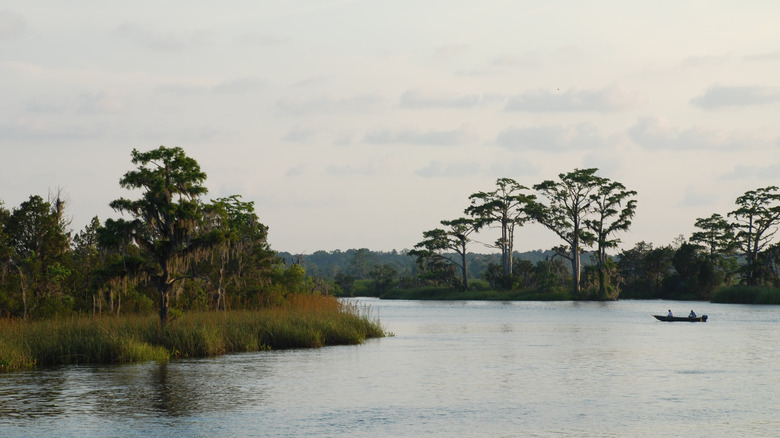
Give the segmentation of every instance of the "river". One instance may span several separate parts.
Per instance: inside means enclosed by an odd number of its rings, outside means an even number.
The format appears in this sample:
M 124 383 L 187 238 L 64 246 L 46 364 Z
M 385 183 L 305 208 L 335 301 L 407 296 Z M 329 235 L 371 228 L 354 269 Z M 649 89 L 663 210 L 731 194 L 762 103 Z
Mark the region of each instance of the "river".
M 367 341 L 364 345 L 238 354 L 213 358 L 115 366 L 71 366 L 0 375 L 0 436 L 5 437 L 303 437 L 627 437 L 685 434 L 691 436 L 780 436 L 780 348 L 780 307 L 656 301 L 582 302 L 431 302 L 360 299 L 394 336 Z M 692 308 L 709 316 L 708 323 L 658 322 L 650 314 L 665 314 L 668 308 L 683 316 Z

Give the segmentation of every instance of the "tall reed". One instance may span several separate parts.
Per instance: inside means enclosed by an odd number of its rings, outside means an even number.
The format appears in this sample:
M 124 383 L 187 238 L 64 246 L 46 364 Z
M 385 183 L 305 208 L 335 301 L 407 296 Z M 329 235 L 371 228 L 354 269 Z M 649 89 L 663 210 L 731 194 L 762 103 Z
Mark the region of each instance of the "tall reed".
M 736 285 L 738 286 L 723 287 L 715 290 L 711 297 L 711 301 L 715 303 L 761 304 L 780 304 L 780 289 L 763 286 L 756 286 Z
M 79 317 L 24 322 L 17 320 L 0 320 L 0 372 L 63 364 L 91 364 L 121 363 L 154 360 L 163 361 L 178 357 L 204 357 L 234 352 L 255 351 L 267 349 L 310 348 L 328 345 L 359 344 L 368 338 L 385 336 L 378 321 L 370 317 L 370 309 L 352 304 L 343 304 L 333 297 L 314 295 L 298 295 L 290 298 L 279 306 L 255 311 L 201 312 L 186 313 L 172 320 L 161 330 L 156 316 L 132 316 L 95 318 Z

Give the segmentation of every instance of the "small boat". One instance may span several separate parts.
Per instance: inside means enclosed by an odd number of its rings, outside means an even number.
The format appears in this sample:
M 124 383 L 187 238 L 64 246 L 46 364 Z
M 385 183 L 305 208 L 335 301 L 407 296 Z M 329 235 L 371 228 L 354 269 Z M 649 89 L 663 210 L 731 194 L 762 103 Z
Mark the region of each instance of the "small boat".
M 706 314 L 701 316 L 693 317 L 671 317 L 664 315 L 653 315 L 656 319 L 660 321 L 673 322 L 706 322 L 708 318 Z

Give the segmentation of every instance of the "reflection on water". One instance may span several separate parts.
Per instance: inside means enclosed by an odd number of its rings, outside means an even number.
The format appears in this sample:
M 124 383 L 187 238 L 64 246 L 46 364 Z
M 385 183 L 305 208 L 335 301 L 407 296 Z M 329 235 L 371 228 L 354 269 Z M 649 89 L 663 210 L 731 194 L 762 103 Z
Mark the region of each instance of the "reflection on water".
M 649 314 L 671 307 L 690 308 L 690 304 L 647 301 L 608 303 L 459 303 L 368 300 L 395 337 L 368 341 L 365 345 L 230 355 L 217 358 L 116 366 L 76 366 L 0 375 L 0 437 L 55 436 L 76 437 L 121 436 L 445 436 L 654 436 L 663 431 L 691 431 L 698 436 L 777 436 L 780 426 L 774 411 L 780 404 L 780 364 L 778 307 L 728 306 L 697 303 L 698 313 L 708 313 L 711 321 L 695 325 L 657 322 Z

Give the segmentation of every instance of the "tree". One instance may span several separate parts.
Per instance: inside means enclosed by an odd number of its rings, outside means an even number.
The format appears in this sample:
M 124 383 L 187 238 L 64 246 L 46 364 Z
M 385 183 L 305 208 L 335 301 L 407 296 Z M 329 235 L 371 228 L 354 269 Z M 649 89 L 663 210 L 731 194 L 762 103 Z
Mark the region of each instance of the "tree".
M 745 254 L 747 261 L 745 272 L 745 279 L 747 284 L 752 286 L 757 284 L 758 257 L 759 253 L 771 244 L 772 238 L 777 230 L 777 226 L 780 221 L 780 194 L 776 185 L 749 191 L 737 198 L 735 203 L 739 208 L 727 214 L 736 221 L 732 224 L 735 233 L 735 243 Z
M 381 265 L 377 264 L 368 272 L 369 278 L 373 279 L 374 289 L 376 296 L 380 296 L 390 289 L 397 274 L 397 270 L 388 264 Z
M 496 190 L 489 192 L 478 192 L 469 196 L 471 204 L 464 212 L 473 218 L 474 229 L 478 231 L 485 227 L 499 226 L 501 230 L 501 236 L 496 242 L 494 246 L 501 250 L 502 258 L 502 270 L 504 276 L 510 277 L 512 273 L 513 260 L 514 232 L 516 226 L 521 226 L 530 219 L 527 209 L 529 205 L 534 204 L 535 196 L 523 193 L 527 188 L 508 178 L 501 178 L 496 181 Z
M 71 284 L 74 291 L 78 296 L 83 305 L 87 303 L 94 281 L 94 277 L 95 271 L 100 267 L 100 252 L 98 238 L 98 234 L 101 224 L 96 215 L 85 228 L 80 232 L 76 234 L 73 240 L 73 275 L 71 280 Z
M 714 259 L 719 254 L 723 254 L 731 252 L 734 239 L 734 235 L 731 225 L 719 214 L 715 213 L 708 218 L 697 218 L 694 225 L 699 231 L 695 231 L 691 236 L 689 240 L 692 244 L 696 245 L 706 251 L 710 257 Z
M 10 304 L 13 298 L 8 295 L 13 288 L 8 286 L 9 278 L 9 271 L 12 267 L 11 262 L 14 253 L 6 229 L 11 212 L 4 207 L 1 199 L 0 202 L 0 316 L 11 308 Z
M 334 283 L 340 288 L 342 293 L 347 296 L 354 296 L 354 286 L 355 278 L 350 275 L 346 274 L 342 271 L 336 273 L 334 279 Z
M 642 242 L 637 243 L 633 248 L 622 251 L 618 256 L 618 269 L 625 285 L 626 292 L 633 298 L 660 298 L 663 294 L 663 281 L 672 274 L 672 260 L 676 251 L 669 245 L 658 248 L 653 248 L 653 244 Z
M 596 237 L 588 231 L 585 222 L 588 216 L 593 213 L 594 196 L 598 196 L 599 191 L 605 180 L 595 175 L 598 169 L 576 169 L 572 172 L 559 174 L 559 181 L 546 180 L 534 186 L 548 201 L 547 206 L 536 202 L 532 211 L 534 219 L 555 233 L 567 244 L 556 249 L 561 255 L 569 260 L 572 266 L 573 288 L 574 296 L 580 296 L 581 258 L 581 249 L 595 241 Z
M 607 259 L 606 250 L 617 247 L 620 242 L 616 237 L 611 240 L 609 236 L 621 231 L 627 231 L 636 212 L 637 202 L 635 198 L 638 192 L 627 190 L 623 184 L 605 179 L 601 179 L 598 183 L 597 190 L 591 196 L 594 219 L 588 219 L 584 221 L 585 226 L 594 234 L 597 244 L 596 256 L 598 276 L 599 298 L 604 300 L 607 295 L 606 285 Z
M 721 281 L 721 276 L 715 272 L 713 263 L 709 256 L 701 253 L 696 245 L 688 243 L 684 243 L 676 250 L 672 260 L 672 264 L 677 274 L 669 279 L 676 280 L 676 284 L 672 284 L 670 288 L 677 296 L 695 295 L 699 298 L 704 299 L 709 297 L 711 293 Z
M 455 282 L 454 265 L 453 260 L 449 257 L 443 251 L 449 248 L 449 239 L 445 230 L 437 228 L 423 232 L 423 240 L 415 245 L 413 249 L 407 253 L 411 256 L 416 257 L 416 261 L 419 272 L 419 278 L 429 284 L 438 285 L 449 285 Z
M 376 257 L 366 248 L 363 248 L 355 250 L 350 250 L 351 256 L 349 267 L 350 274 L 359 279 L 366 278 L 370 269 Z
M 42 301 L 62 292 L 62 284 L 71 273 L 63 263 L 63 257 L 69 250 L 69 236 L 65 229 L 65 224 L 62 220 L 64 204 L 58 201 L 54 206 L 37 195 L 33 196 L 14 209 L 6 220 L 5 232 L 10 252 L 7 263 L 18 275 L 18 281 L 22 302 L 23 318 L 27 318 L 28 314 Z
M 438 229 L 430 230 L 423 233 L 424 240 L 415 245 L 415 249 L 408 254 L 417 257 L 418 266 L 424 271 L 439 273 L 449 271 L 449 264 L 458 267 L 461 272 L 460 288 L 464 291 L 468 289 L 467 243 L 469 242 L 468 235 L 474 231 L 474 221 L 466 218 L 460 218 L 453 220 L 442 220 L 441 224 L 447 226 L 449 230 Z M 450 254 L 444 251 L 453 251 L 458 255 L 458 259 L 453 259 Z
M 694 225 L 700 231 L 695 231 L 691 236 L 689 240 L 691 244 L 695 245 L 706 252 L 710 260 L 721 272 L 726 283 L 730 284 L 733 276 L 737 269 L 737 260 L 733 257 L 726 257 L 734 252 L 735 237 L 731 224 L 719 214 L 715 213 L 708 218 L 697 218 Z
M 206 175 L 195 160 L 187 156 L 181 147 L 169 148 L 161 147 L 147 152 L 132 151 L 132 163 L 138 166 L 137 170 L 128 171 L 120 180 L 120 187 L 131 190 L 142 190 L 142 198 L 135 200 L 121 198 L 109 203 L 114 210 L 131 215 L 133 219 L 129 222 L 122 219 L 114 221 L 116 226 L 132 238 L 137 245 L 153 258 L 157 268 L 151 274 L 151 279 L 158 293 L 160 324 L 165 327 L 168 317 L 170 291 L 174 283 L 186 277 L 186 269 L 193 260 L 199 246 L 195 237 L 202 219 L 200 197 L 208 192 L 204 184 Z
M 270 280 L 270 272 L 277 261 L 275 252 L 270 249 L 267 241 L 268 227 L 262 224 L 254 210 L 254 202 L 242 202 L 240 194 L 227 197 L 219 198 L 204 206 L 204 221 L 200 240 L 211 253 L 198 267 L 199 275 L 207 281 L 214 289 L 213 299 L 215 309 L 227 310 L 227 302 L 226 291 L 229 286 L 242 286 L 237 289 L 243 289 L 249 280 L 253 280 L 255 284 L 262 282 L 261 277 L 265 276 Z

